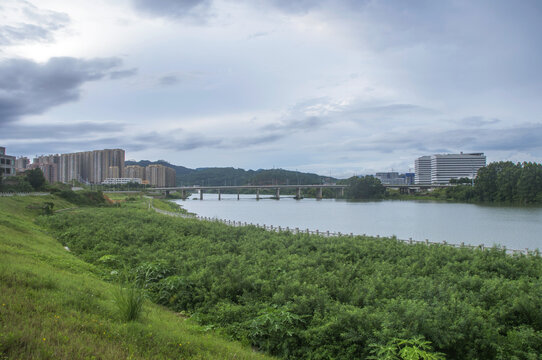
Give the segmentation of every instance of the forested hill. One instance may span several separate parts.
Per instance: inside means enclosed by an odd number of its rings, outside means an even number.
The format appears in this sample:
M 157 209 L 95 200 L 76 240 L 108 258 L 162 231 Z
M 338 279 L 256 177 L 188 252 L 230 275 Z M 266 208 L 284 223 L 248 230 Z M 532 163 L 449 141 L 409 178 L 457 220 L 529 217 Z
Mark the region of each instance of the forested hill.
M 238 169 L 231 167 L 215 167 L 191 169 L 181 166 L 174 165 L 162 160 L 152 162 L 147 160 L 137 161 L 126 161 L 126 165 L 135 165 L 146 166 L 152 164 L 160 164 L 171 168 L 176 171 L 176 179 L 177 185 L 197 185 L 214 186 L 237 185 L 245 185 L 249 184 L 260 185 L 285 184 L 319 184 L 325 182 L 334 182 L 338 179 L 318 175 L 313 173 L 307 173 L 292 171 L 281 169 L 268 169 L 250 170 Z

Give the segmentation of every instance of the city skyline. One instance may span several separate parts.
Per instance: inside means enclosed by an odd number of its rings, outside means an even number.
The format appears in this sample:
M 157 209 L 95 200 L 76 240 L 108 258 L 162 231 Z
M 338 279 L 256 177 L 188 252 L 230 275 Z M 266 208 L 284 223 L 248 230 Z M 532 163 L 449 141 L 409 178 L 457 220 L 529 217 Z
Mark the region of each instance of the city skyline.
M 414 159 L 428 154 L 485 152 L 488 161 L 542 161 L 541 76 L 538 66 L 542 59 L 542 5 L 536 1 L 497 1 L 389 2 L 340 0 L 232 2 L 227 0 L 163 1 L 125 0 L 113 3 L 101 0 L 94 2 L 51 0 L 4 0 L 0 8 L 0 143 L 15 155 L 33 157 L 40 154 L 80 152 L 90 148 L 126 148 L 126 159 L 162 160 L 188 167 L 283 168 L 340 177 L 394 170 L 404 172 L 414 169 Z

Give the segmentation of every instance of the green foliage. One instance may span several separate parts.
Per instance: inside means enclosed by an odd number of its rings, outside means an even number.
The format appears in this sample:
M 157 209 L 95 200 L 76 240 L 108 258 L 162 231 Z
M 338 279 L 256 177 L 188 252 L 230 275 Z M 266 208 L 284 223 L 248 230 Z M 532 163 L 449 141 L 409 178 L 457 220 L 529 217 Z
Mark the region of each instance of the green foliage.
M 396 344 L 397 355 L 404 348 L 403 355 L 445 353 L 447 359 L 529 359 L 542 353 L 540 337 L 542 330 L 542 258 L 538 256 L 508 255 L 499 247 L 484 251 L 435 245 L 408 245 L 392 239 L 377 239 L 365 237 L 345 237 L 329 238 L 299 234 L 267 232 L 254 227 L 230 227 L 217 223 L 169 217 L 133 207 L 119 208 L 85 208 L 75 212 L 65 212 L 42 218 L 61 243 L 67 245 L 75 255 L 93 264 L 107 277 L 113 268 L 125 266 L 153 301 L 179 312 L 192 312 L 194 318 L 210 328 L 219 327 L 233 338 L 249 342 L 256 347 L 285 358 L 312 359 L 366 359 L 371 356 L 369 344 L 389 344 L 394 338 L 415 339 L 421 337 L 432 344 L 434 351 L 417 343 Z
M 0 197 L 0 359 L 57 359 L 61 360 L 82 359 L 142 359 L 181 359 L 192 360 L 215 359 L 268 359 L 268 357 L 236 342 L 228 341 L 214 331 L 208 331 L 187 318 L 147 301 L 143 304 L 143 314 L 138 321 L 122 321 L 113 295 L 116 286 L 100 280 L 98 274 L 102 273 L 102 266 L 108 270 L 121 265 L 122 257 L 102 257 L 99 267 L 88 264 L 67 251 L 36 222 L 50 217 L 37 217 L 37 212 L 28 205 L 38 208 L 51 201 L 56 209 L 74 208 L 72 204 L 55 196 Z
M 347 182 L 349 186 L 346 190 L 346 197 L 349 199 L 379 199 L 383 198 L 386 192 L 385 188 L 382 184 L 379 179 L 371 176 L 366 176 L 364 177 L 353 177 L 349 178 Z
M 287 359 L 301 343 L 300 334 L 300 328 L 303 322 L 300 316 L 293 313 L 286 307 L 279 307 L 275 305 L 261 311 L 258 315 L 248 322 L 248 336 L 252 343 L 259 348 L 274 355 L 278 355 Z
M 479 170 L 473 187 L 471 181 L 467 182 L 466 179 L 459 179 L 449 182 L 458 184 L 457 186 L 436 190 L 432 192 L 431 197 L 436 199 L 451 200 L 465 202 L 481 202 L 519 204 L 525 205 L 542 203 L 542 164 L 528 162 L 513 164 L 515 163 L 509 162 L 494 162 Z
M 33 188 L 27 180 L 26 176 L 11 176 L 3 179 L 2 183 L 0 183 L 0 192 L 31 192 L 35 190 Z
M 142 290 L 130 284 L 124 286 L 119 286 L 113 293 L 113 295 L 119 318 L 123 321 L 134 321 L 140 318 L 143 308 L 143 304 L 145 299 L 144 294 Z
M 54 194 L 76 205 L 105 205 L 106 201 L 101 191 L 92 191 L 84 190 L 75 192 L 70 189 L 63 189 L 54 187 L 50 191 Z
M 374 354 L 368 358 L 370 359 L 379 360 L 444 360 L 445 358 L 444 354 L 436 352 L 434 352 L 429 341 L 424 340 L 421 338 L 415 338 L 411 339 L 394 339 L 383 345 L 379 345 L 371 344 L 372 349 L 371 353 Z
M 46 180 L 42 171 L 39 167 L 34 169 L 24 171 L 24 175 L 29 184 L 31 185 L 34 190 L 42 190 L 45 185 L 46 181 Z

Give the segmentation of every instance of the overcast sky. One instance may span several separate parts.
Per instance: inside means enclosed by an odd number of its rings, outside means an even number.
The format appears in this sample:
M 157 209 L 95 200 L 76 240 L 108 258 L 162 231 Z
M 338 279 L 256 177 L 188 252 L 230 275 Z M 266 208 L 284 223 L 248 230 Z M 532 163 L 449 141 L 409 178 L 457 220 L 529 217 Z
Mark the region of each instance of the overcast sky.
M 485 152 L 489 160 L 542 161 L 542 2 L 538 0 L 379 1 L 347 0 L 90 0 L 0 0 L 0 143 L 10 155 L 48 154 L 111 148 L 125 148 L 127 159 L 163 160 L 189 167 L 229 166 L 255 169 L 278 167 L 341 177 L 385 171 L 410 171 L 417 157 L 436 153 Z

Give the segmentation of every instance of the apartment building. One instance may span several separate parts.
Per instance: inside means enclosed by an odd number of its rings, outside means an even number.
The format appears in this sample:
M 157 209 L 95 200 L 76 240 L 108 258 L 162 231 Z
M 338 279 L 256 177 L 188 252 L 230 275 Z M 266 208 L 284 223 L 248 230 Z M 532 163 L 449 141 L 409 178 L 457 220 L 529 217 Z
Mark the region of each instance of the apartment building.
M 42 156 L 35 158 L 32 167 L 40 167 L 44 173 L 48 172 L 51 174 L 45 178 L 50 182 L 58 182 L 69 183 L 73 181 L 94 184 L 100 184 L 107 178 L 119 178 L 123 177 L 125 157 L 125 151 L 121 149 L 106 149 L 73 153 Z
M 175 186 L 176 176 L 174 170 L 168 167 L 161 165 L 148 165 L 145 169 L 145 177 L 144 179 L 148 181 L 150 185 L 160 187 L 166 187 Z

